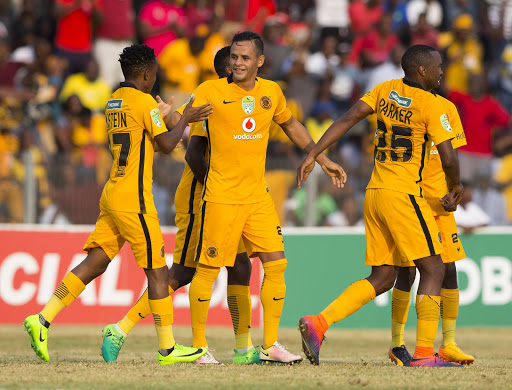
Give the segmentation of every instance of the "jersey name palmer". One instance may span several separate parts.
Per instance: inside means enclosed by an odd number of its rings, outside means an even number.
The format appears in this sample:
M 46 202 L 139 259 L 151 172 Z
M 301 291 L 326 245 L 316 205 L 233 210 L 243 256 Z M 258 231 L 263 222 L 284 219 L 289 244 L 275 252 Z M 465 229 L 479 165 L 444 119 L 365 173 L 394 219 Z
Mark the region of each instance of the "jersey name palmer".
M 106 121 L 108 129 L 122 127 L 127 127 L 127 116 L 125 112 L 119 111 L 116 111 L 112 112 L 108 112 L 106 115 Z
M 410 119 L 414 113 L 412 111 L 402 108 L 396 105 L 392 101 L 387 101 L 382 97 L 379 102 L 379 111 L 382 115 L 387 117 L 398 121 L 402 123 L 410 125 Z

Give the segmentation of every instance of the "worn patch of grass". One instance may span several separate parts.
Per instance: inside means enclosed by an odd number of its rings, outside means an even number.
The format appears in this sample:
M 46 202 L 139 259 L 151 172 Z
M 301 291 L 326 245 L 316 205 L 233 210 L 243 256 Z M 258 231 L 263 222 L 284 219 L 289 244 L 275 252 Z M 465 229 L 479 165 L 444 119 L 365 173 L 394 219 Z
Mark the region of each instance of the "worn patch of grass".
M 215 357 L 226 364 L 221 367 L 205 367 L 192 364 L 168 366 L 159 366 L 156 360 L 157 345 L 153 326 L 141 326 L 134 329 L 126 341 L 117 363 L 105 364 L 99 354 L 101 343 L 101 326 L 61 326 L 54 324 L 49 334 L 49 346 L 51 361 L 47 363 L 40 362 L 30 347 L 28 337 L 21 326 L 0 326 L 0 388 L 13 389 L 159 389 L 203 388 L 222 389 L 259 388 L 274 389 L 301 388 L 336 388 L 405 389 L 409 388 L 434 389 L 511 389 L 512 347 L 512 328 L 458 328 L 456 336 L 459 344 L 465 351 L 474 355 L 477 359 L 474 365 L 460 369 L 402 368 L 394 366 L 387 358 L 390 336 L 388 330 L 330 330 L 322 347 L 320 366 L 313 366 L 306 360 L 301 364 L 290 366 L 241 366 L 230 364 L 233 354 L 234 337 L 231 330 L 224 328 L 207 328 L 207 336 Z M 296 353 L 300 350 L 300 337 L 297 329 L 280 329 L 280 342 Z M 190 328 L 175 327 L 175 336 L 179 343 L 191 345 Z M 407 330 L 406 341 L 412 348 L 414 344 L 414 330 Z M 253 330 L 253 341 L 257 344 L 262 335 L 261 330 Z

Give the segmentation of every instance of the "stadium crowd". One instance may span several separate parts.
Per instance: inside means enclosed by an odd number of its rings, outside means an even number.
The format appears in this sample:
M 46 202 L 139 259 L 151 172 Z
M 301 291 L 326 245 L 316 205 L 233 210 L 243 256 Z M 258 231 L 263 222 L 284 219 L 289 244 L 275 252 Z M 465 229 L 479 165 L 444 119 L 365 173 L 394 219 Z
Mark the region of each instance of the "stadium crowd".
M 439 93 L 457 105 L 467 137 L 467 146 L 460 148 L 461 175 L 467 189 L 459 225 L 468 230 L 480 225 L 504 225 L 512 223 L 512 2 L 508 0 L 246 0 L 9 0 L 0 4 L 0 222 L 20 223 L 25 221 L 24 187 L 28 161 L 32 161 L 37 185 L 37 223 L 95 223 L 98 213 L 98 199 L 111 166 L 104 112 L 105 102 L 123 78 L 117 60 L 123 48 L 134 42 L 143 42 L 154 48 L 160 67 L 154 95 L 158 94 L 166 101 L 173 95 L 177 109 L 202 81 L 216 78 L 212 57 L 239 31 L 252 30 L 260 33 L 264 41 L 265 64 L 258 75 L 278 82 L 284 91 L 293 114 L 317 141 L 329 126 L 367 91 L 383 81 L 404 77 L 399 58 L 411 44 L 426 44 L 437 48 L 443 56 L 444 75 Z M 364 191 L 373 167 L 373 141 L 376 124 L 371 118 L 352 130 L 347 138 L 330 148 L 328 157 L 344 166 L 349 178 L 344 191 L 337 191 L 320 177 L 314 219 L 316 225 L 339 226 L 361 225 Z M 303 225 L 307 200 L 305 190 L 295 190 L 295 174 L 302 155 L 275 124 L 271 129 L 267 160 L 267 181 L 283 225 Z M 162 225 L 174 225 L 173 195 L 184 167 L 184 146 L 170 155 L 156 155 L 153 192 Z

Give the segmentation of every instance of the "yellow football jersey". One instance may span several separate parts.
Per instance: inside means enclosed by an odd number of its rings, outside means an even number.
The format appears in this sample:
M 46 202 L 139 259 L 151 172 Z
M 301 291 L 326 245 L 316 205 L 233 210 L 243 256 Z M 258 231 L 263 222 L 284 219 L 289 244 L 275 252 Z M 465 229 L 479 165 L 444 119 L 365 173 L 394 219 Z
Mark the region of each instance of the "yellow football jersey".
M 248 204 L 263 201 L 267 193 L 267 185 L 264 177 L 266 153 L 269 136 L 269 129 L 272 121 L 281 124 L 287 121 L 292 115 L 286 104 L 286 100 L 280 87 L 273 81 L 257 78 L 253 90 L 245 91 L 234 83 L 231 77 L 221 79 L 204 81 L 194 92 L 195 98 L 194 106 L 211 103 L 213 107 L 213 112 L 205 123 L 205 127 L 209 142 L 209 159 L 203 199 L 212 202 L 230 204 Z
M 167 131 L 156 102 L 151 95 L 141 92 L 132 83 L 123 82 L 107 102 L 105 109 L 109 146 L 114 159 L 109 178 L 104 188 L 100 201 L 104 205 L 113 210 L 142 213 L 156 213 L 152 192 L 154 145 L 154 137 Z
M 187 163 L 185 163 L 185 167 L 177 189 L 175 195 L 175 208 L 177 213 L 199 214 L 199 205 L 203 190 L 203 184 L 198 181 Z M 189 142 L 192 136 L 196 136 L 207 137 L 207 135 L 204 122 L 196 122 L 191 125 L 189 137 Z M 208 150 L 207 148 L 205 157 L 208 161 Z M 184 106 L 177 112 L 182 113 Z
M 377 129 L 374 140 L 375 150 L 375 164 L 370 181 L 367 188 L 384 188 L 402 192 L 417 196 L 422 196 L 422 190 L 419 184 L 423 180 L 424 170 L 428 160 L 431 141 L 436 145 L 447 140 L 454 138 L 455 134 L 450 126 L 446 109 L 440 100 L 433 94 L 425 90 L 418 84 L 409 82 L 403 79 L 398 79 L 382 82 L 360 99 L 369 105 L 377 115 Z
M 430 158 L 428 164 L 425 169 L 424 179 L 421 185 L 425 198 L 436 215 L 447 215 L 450 213 L 445 211 L 439 200 L 447 194 L 448 190 L 444 171 L 443 170 L 441 160 L 436 147 L 433 144 L 430 151 Z M 456 149 L 467 144 L 466 139 L 461 120 L 455 105 L 447 99 L 439 95 L 437 96 L 446 108 L 448 118 L 454 134 L 452 141 L 452 147 Z

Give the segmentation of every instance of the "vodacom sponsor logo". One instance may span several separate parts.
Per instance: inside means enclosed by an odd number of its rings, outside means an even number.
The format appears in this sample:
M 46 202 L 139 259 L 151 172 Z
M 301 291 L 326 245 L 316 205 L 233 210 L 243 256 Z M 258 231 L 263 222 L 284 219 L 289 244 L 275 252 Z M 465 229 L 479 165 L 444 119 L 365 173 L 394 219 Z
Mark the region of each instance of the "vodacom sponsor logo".
M 247 133 L 248 134 L 238 135 L 234 135 L 234 139 L 243 140 L 263 139 L 262 134 L 249 134 L 252 133 L 256 128 L 256 123 L 254 119 L 250 117 L 248 117 L 242 122 L 242 127 L 245 133 Z

